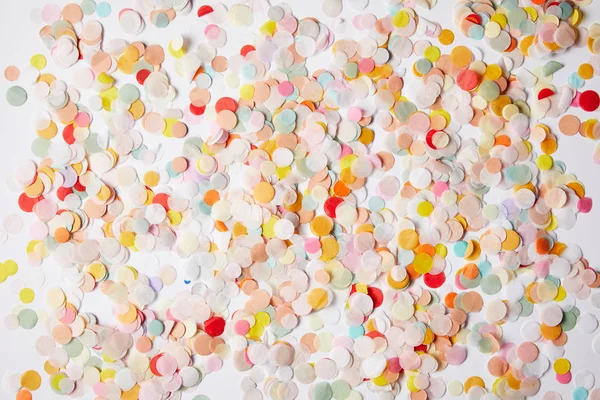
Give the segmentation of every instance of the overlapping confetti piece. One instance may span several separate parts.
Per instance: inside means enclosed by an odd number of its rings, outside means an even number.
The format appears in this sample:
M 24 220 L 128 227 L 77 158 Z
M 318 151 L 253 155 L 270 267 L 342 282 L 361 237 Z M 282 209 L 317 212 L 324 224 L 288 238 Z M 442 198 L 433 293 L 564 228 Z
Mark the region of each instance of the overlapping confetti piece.
M 578 308 L 584 301 L 600 308 L 600 276 L 566 233 L 594 206 L 582 183 L 556 155 L 559 142 L 577 134 L 598 141 L 600 128 L 593 114 L 600 106 L 600 96 L 585 84 L 600 73 L 600 23 L 586 24 L 585 13 L 592 0 L 560 1 L 524 0 L 459 0 L 453 6 L 453 17 L 434 18 L 437 0 L 396 1 L 379 10 L 367 0 L 320 0 L 321 21 L 296 5 L 259 0 L 200 4 L 187 0 L 137 0 L 117 11 L 115 3 L 84 0 L 78 4 L 48 4 L 30 13 L 42 43 L 29 60 L 16 60 L 4 70 L 8 105 L 31 107 L 31 159 L 19 161 L 7 186 L 16 194 L 14 206 L 2 220 L 0 242 L 9 242 L 25 228 L 30 237 L 22 259 L 0 262 L 0 283 L 8 281 L 18 304 L 4 320 L 5 329 L 35 332 L 37 339 L 31 344 L 46 363 L 5 375 L 2 387 L 19 400 L 48 396 L 34 393 L 45 384 L 54 395 L 108 399 L 208 399 L 202 392 L 203 379 L 230 364 L 241 374 L 238 384 L 245 399 L 315 400 L 377 398 L 441 399 L 465 394 L 471 399 L 564 398 L 542 386 L 549 375 L 560 385 L 575 384 L 570 392 L 573 399 L 600 399 L 592 371 L 574 369 L 564 348 L 572 330 L 591 336 L 599 327 L 596 314 Z M 444 370 L 457 369 L 475 351 L 488 361 L 462 381 L 446 379 Z M 579 66 L 549 57 L 582 49 L 591 53 L 589 60 Z M 163 45 L 145 41 L 144 32 L 170 27 Z M 105 312 L 96 316 L 83 301 L 90 295 Z M 242 43 L 231 43 L 228 37 L 235 29 L 247 32 Z M 519 324 L 520 339 L 504 335 L 508 324 Z M 114 19 L 118 32 L 106 32 L 102 21 Z M 588 343 L 600 355 L 600 334 Z M 58 79 L 53 71 L 67 69 L 69 81 Z M 593 151 L 593 160 L 600 164 L 600 143 Z M 455 45 L 458 30 L 466 41 Z

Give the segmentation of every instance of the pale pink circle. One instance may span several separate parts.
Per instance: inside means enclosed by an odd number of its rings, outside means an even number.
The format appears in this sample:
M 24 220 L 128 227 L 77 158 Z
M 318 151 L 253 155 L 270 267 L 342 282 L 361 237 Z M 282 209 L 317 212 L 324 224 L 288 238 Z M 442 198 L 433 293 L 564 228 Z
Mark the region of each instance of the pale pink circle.
M 342 158 L 347 155 L 352 154 L 352 152 L 353 152 L 351 147 L 345 144 L 342 144 L 341 147 L 342 147 L 342 151 L 339 158 L 341 159 Z
M 361 258 L 356 256 L 356 254 L 347 254 L 343 259 L 343 263 L 346 269 L 350 270 L 351 272 L 355 272 L 360 268 L 361 264 Z M 352 241 L 348 242 L 352 244 Z
M 48 226 L 43 222 L 41 221 L 35 221 L 30 227 L 29 232 L 32 239 L 37 240 L 42 240 L 46 238 L 48 236 L 49 230 Z
M 85 127 L 89 126 L 91 122 L 91 118 L 90 115 L 84 112 L 79 112 L 76 117 L 74 121 L 76 126 L 81 127 Z
M 533 268 L 534 272 L 538 278 L 545 278 L 549 273 L 550 266 L 553 260 L 547 259 L 544 260 L 539 260 L 534 263 L 534 267 Z
M 539 352 L 538 347 L 534 343 L 530 342 L 524 342 L 519 345 L 517 349 L 517 354 L 520 360 L 524 363 L 530 363 L 536 360 L 538 356 Z
M 105 383 L 101 382 L 98 382 L 94 384 L 92 388 L 93 388 L 94 393 L 99 396 L 104 396 L 104 391 Z
M 354 106 L 349 108 L 347 112 L 347 116 L 351 121 L 356 122 L 360 121 L 362 119 L 363 115 L 361 108 L 355 107 Z
M 259 112 L 253 112 L 250 117 L 250 121 L 253 126 L 264 126 L 265 121 L 265 117 L 263 113 Z
M 174 374 L 177 369 L 177 363 L 175 359 L 169 355 L 165 354 L 159 358 L 156 363 L 156 369 L 161 375 L 166 376 L 170 376 Z
M 74 322 L 77 315 L 75 311 L 71 308 L 69 307 L 65 307 L 63 316 L 59 320 L 64 324 L 70 324 Z
M 218 39 L 220 33 L 219 29 L 217 25 L 211 24 L 206 27 L 204 33 L 205 33 L 205 37 L 210 40 L 214 40 Z
M 293 32 L 297 29 L 298 23 L 298 22 L 294 16 L 290 15 L 286 15 L 281 20 L 277 22 L 277 25 L 281 27 L 285 30 L 289 32 Z
M 424 133 L 429 130 L 431 123 L 429 117 L 425 113 L 421 112 L 415 112 L 409 117 L 408 124 L 410 129 L 415 132 L 420 133 Z
M 321 248 L 321 244 L 319 240 L 315 238 L 309 238 L 305 240 L 304 246 L 306 251 L 311 254 L 317 253 Z
M 290 96 L 294 91 L 294 87 L 292 83 L 288 81 L 284 81 L 280 83 L 279 82 L 278 89 L 279 93 L 283 96 Z
M 432 187 L 432 191 L 436 197 L 441 197 L 445 191 L 446 191 L 450 188 L 446 182 L 438 181 Z
M 545 42 L 548 42 L 553 43 L 554 41 L 554 35 L 555 31 L 559 28 L 557 26 L 550 23 L 549 23 L 542 25 L 542 26 L 538 33 L 539 37 Z
M 217 371 L 221 369 L 223 365 L 223 361 L 218 357 L 213 355 L 209 357 L 206 361 L 206 367 L 208 372 L 213 372 Z
M 46 4 L 42 9 L 42 18 L 43 22 L 47 24 L 51 24 L 57 21 L 61 18 L 61 11 L 60 7 L 55 4 Z
M 246 335 L 250 329 L 250 324 L 248 321 L 244 320 L 240 320 L 236 321 L 233 328 L 235 333 L 239 335 Z
M 365 73 L 369 73 L 373 71 L 375 67 L 375 63 L 372 59 L 368 58 L 363 58 L 358 61 L 358 67 L 360 72 Z
M 353 21 L 352 22 L 354 27 L 358 30 L 363 30 L 363 28 L 361 22 L 361 17 L 360 15 L 356 15 L 353 19 Z

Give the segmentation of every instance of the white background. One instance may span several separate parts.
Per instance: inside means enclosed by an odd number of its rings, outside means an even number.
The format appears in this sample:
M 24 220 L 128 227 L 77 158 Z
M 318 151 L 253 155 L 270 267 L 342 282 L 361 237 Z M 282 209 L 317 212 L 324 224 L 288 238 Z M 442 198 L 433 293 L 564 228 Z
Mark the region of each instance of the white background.
M 566 162 L 568 172 L 573 173 L 586 185 L 586 195 L 598 202 L 589 214 L 581 215 L 575 228 L 567 232 L 559 230 L 559 238 L 564 241 L 577 243 L 593 266 L 600 265 L 600 250 L 598 244 L 598 235 L 600 199 L 600 165 L 595 165 L 592 160 L 594 142 L 579 136 L 563 137 L 556 129 L 556 120 L 543 121 L 550 125 L 559 138 L 559 149 L 554 158 Z M 4 184 L 5 178 L 13 174 L 14 166 L 21 160 L 32 157 L 29 144 L 37 137 L 32 125 L 32 116 L 39 107 L 30 87 L 20 82 L 15 82 L 26 87 L 30 98 L 24 107 L 13 108 L 2 98 L 0 103 L 0 218 L 19 210 L 16 201 L 19 194 L 10 192 Z M 48 66 L 45 70 L 65 80 L 72 70 L 60 71 L 54 67 L 48 51 L 42 44 L 38 34 L 40 27 L 29 21 L 30 10 L 45 5 L 44 0 L 2 1 L 0 5 L 0 71 L 10 64 L 23 68 L 33 54 L 42 53 L 48 57 Z M 40 372 L 44 380 L 42 386 L 34 395 L 35 399 L 52 399 L 61 397 L 50 391 L 43 368 L 44 359 L 38 355 L 33 346 L 35 339 L 45 332 L 41 322 L 33 331 L 9 331 L 0 323 L 0 375 L 34 369 Z M 25 247 L 29 239 L 27 224 L 21 233 L 10 237 L 6 243 L 0 245 L 0 261 L 14 258 L 20 265 L 18 274 L 0 285 L 0 315 L 3 319 L 19 302 L 18 295 L 10 288 L 19 280 L 26 281 L 31 268 L 26 262 Z M 236 372 L 228 359 L 223 370 L 208 376 L 193 394 L 185 394 L 184 399 L 199 394 L 207 395 L 212 399 L 235 399 L 243 397 L 239 385 L 242 375 Z M 596 376 L 600 388 L 600 357 L 591 351 L 591 341 L 595 335 L 584 335 L 576 329 L 568 333 L 569 341 L 566 346 L 566 357 L 571 361 L 573 376 L 582 369 L 590 369 Z M 149 44 L 159 44 L 166 48 L 169 40 L 179 33 L 193 44 L 198 40 L 189 36 L 188 26 L 197 19 L 195 12 L 202 3 L 196 2 L 192 13 L 186 16 L 178 16 L 168 28 L 160 30 L 148 24 L 142 34 L 134 39 Z M 487 372 L 486 364 L 488 357 L 480 355 L 475 348 L 469 348 L 469 355 L 465 364 L 459 367 L 449 367 L 441 374 L 448 382 L 454 379 L 463 381 L 471 375 L 481 375 L 490 389 L 494 380 Z M 442 0 L 431 13 L 419 8 L 419 14 L 456 31 L 456 42 L 479 47 L 484 51 L 485 61 L 497 61 L 497 55 L 479 43 L 466 41 L 451 22 L 451 14 L 455 0 Z M 238 51 L 241 46 L 249 43 L 257 28 L 267 17 L 256 16 L 254 27 L 246 29 L 234 28 L 224 24 L 230 40 L 225 49 L 219 50 L 220 55 L 228 56 Z M 566 77 L 591 56 L 586 48 L 570 49 L 567 54 L 557 58 L 565 63 L 565 68 L 555 75 L 554 84 L 561 85 L 566 81 Z M 322 14 L 319 0 L 289 0 L 297 18 L 315 16 L 332 28 L 334 22 Z M 116 22 L 119 10 L 132 4 L 129 0 L 114 0 L 111 16 L 99 19 L 105 27 L 105 40 L 122 36 Z M 178 154 L 182 142 L 164 138 L 147 140 L 144 133 L 144 142 L 153 145 L 160 142 L 165 148 L 166 158 L 158 164 L 163 167 L 166 160 Z M 550 370 L 542 380 L 542 389 L 537 399 L 547 390 L 558 390 L 567 400 L 574 385 L 558 385 Z M 109 315 L 99 309 L 107 301 L 96 293 L 88 297 L 83 308 L 97 313 L 101 317 Z M 180 93 L 175 106 L 185 107 L 190 86 L 170 74 L 173 83 Z M 584 27 L 600 19 L 600 2 L 597 1 L 585 9 Z M 505 327 L 505 340 L 520 342 L 519 327 L 523 320 Z M 56 283 L 55 268 L 50 257 L 41 267 L 50 283 Z M 385 14 L 384 0 L 372 0 L 366 12 L 373 12 L 379 17 Z M 323 67 L 332 53 L 328 51 L 309 64 L 309 71 Z M 38 290 L 36 299 L 30 308 L 37 309 L 43 308 L 43 290 Z M 577 302 L 580 310 L 600 314 L 587 302 Z M 0 92 L 2 97 L 9 86 L 14 84 L 0 78 Z M 367 400 L 377 398 L 362 385 L 361 391 Z M 346 6 L 341 16 L 347 19 L 356 13 Z M 345 329 L 338 327 L 325 327 L 335 334 L 345 333 Z M 354 35 L 354 30 L 349 27 L 337 37 Z M 15 395 L 0 391 L 0 399 L 12 399 Z M 585 87 L 599 89 L 598 77 Z M 572 109 L 582 120 L 593 116 Z M 167 56 L 167 71 L 173 71 L 172 57 Z M 118 83 L 131 80 L 117 73 Z M 131 265 L 135 266 L 142 258 L 132 258 Z M 407 392 L 404 388 L 398 398 L 407 398 Z M 159 256 L 162 264 L 168 260 L 164 254 Z M 402 65 L 410 70 L 412 64 L 406 62 Z M 301 387 L 301 398 L 305 398 L 305 388 Z M 198 131 L 199 127 L 191 127 L 191 134 Z M 67 1 L 57 0 L 61 8 Z M 26 223 L 32 221 L 31 216 L 25 216 Z M 84 103 L 88 92 L 81 94 Z M 85 398 L 93 399 L 94 395 L 88 393 Z M 528 63 L 532 67 L 543 61 Z M 166 294 L 172 293 L 174 289 L 170 287 Z M 535 311 L 531 318 L 537 318 Z M 410 99 L 410 91 L 405 92 Z

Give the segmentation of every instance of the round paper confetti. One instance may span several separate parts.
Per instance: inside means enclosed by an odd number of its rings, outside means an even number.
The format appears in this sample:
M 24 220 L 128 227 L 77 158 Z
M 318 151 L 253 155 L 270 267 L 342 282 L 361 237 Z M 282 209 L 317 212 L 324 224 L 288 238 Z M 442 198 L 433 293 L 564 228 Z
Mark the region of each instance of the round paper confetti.
M 395 3 L 388 7 L 368 0 L 325 0 L 305 13 L 298 5 L 263 1 L 197 4 L 189 0 L 134 2 L 123 9 L 113 2 L 86 0 L 65 5 L 47 4 L 29 14 L 43 45 L 5 70 L 7 104 L 24 107 L 30 118 L 22 129 L 34 129 L 30 155 L 5 172 L 15 202 L 2 219 L 1 243 L 29 235 L 20 257 L 0 262 L 0 280 L 14 305 L 4 319 L 6 329 L 27 332 L 44 364 L 5 374 L 4 385 L 16 399 L 30 399 L 41 386 L 59 396 L 137 399 L 178 398 L 189 392 L 201 400 L 205 376 L 232 366 L 240 374 L 234 385 L 245 399 L 332 399 L 391 398 L 432 399 L 464 395 L 470 399 L 527 398 L 561 399 L 560 393 L 546 390 L 548 375 L 574 399 L 597 398 L 594 373 L 580 368 L 566 345 L 575 336 L 596 333 L 598 321 L 585 302 L 600 306 L 598 271 L 568 234 L 593 208 L 593 198 L 560 155 L 559 144 L 578 134 L 593 140 L 600 138 L 600 126 L 592 115 L 600 106 L 593 82 L 599 70 L 600 26 L 585 14 L 591 1 L 454 1 L 449 14 L 434 0 Z M 468 359 L 484 360 L 487 373 L 469 374 Z M 574 65 L 571 46 L 593 54 Z M 167 36 L 159 43 L 148 33 L 157 29 Z M 600 339 L 591 340 L 592 351 L 600 353 Z M 593 151 L 593 160 L 600 164 L 600 144 Z M 99 310 L 89 307 L 85 297 L 93 298 Z M 118 29 L 107 21 L 114 10 Z

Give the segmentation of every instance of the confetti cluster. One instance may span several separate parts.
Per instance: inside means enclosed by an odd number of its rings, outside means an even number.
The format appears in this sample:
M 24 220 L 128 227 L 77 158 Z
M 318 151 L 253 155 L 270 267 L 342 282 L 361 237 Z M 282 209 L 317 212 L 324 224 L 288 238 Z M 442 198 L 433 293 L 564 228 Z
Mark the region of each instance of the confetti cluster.
M 33 97 L 31 159 L 20 161 L 8 186 L 19 196 L 14 209 L 4 218 L 0 241 L 7 242 L 25 226 L 30 237 L 22 260 L 0 262 L 0 283 L 10 280 L 20 302 L 4 320 L 4 328 L 39 332 L 34 348 L 47 362 L 4 377 L 3 388 L 26 400 L 44 383 L 57 395 L 133 400 L 208 399 L 202 392 L 202 379 L 230 364 L 244 375 L 238 384 L 245 400 L 310 398 L 314 400 L 378 398 L 442 399 L 466 393 L 469 399 L 519 399 L 543 394 L 545 400 L 562 399 L 559 393 L 542 389 L 541 377 L 552 374 L 560 385 L 574 383 L 573 399 L 600 399 L 591 371 L 573 371 L 564 347 L 572 328 L 591 335 L 599 326 L 595 314 L 578 310 L 578 301 L 600 306 L 600 275 L 564 236 L 593 205 L 582 184 L 555 155 L 561 135 L 600 139 L 600 125 L 594 117 L 600 105 L 599 93 L 584 86 L 600 72 L 600 24 L 586 24 L 585 9 L 592 0 L 458 0 L 454 6 L 453 27 L 420 17 L 419 12 L 435 13 L 436 0 L 388 1 L 383 15 L 371 14 L 369 0 L 325 0 L 316 2 L 328 20 L 295 16 L 293 6 L 261 0 L 198 4 L 189 0 L 135 0 L 130 7 L 114 11 L 109 3 L 84 0 L 80 4 L 47 5 L 30 13 L 45 50 L 32 56 L 26 67 L 6 67 L 6 101 L 17 108 Z M 460 367 L 471 351 L 484 354 L 488 363 L 464 381 L 446 379 L 442 370 Z M 547 57 L 567 51 L 590 51 L 589 61 L 574 68 Z M 143 32 L 167 27 L 179 29 L 166 46 L 143 41 Z M 91 291 L 113 318 L 97 318 L 82 302 Z M 228 31 L 244 28 L 247 40 L 228 55 Z M 504 325 L 519 324 L 521 338 L 504 337 Z M 107 34 L 102 21 L 113 17 L 121 31 Z M 50 69 L 68 69 L 69 81 L 58 79 Z M 162 143 L 178 143 L 178 154 L 168 154 Z M 28 281 L 19 280 L 19 263 L 27 265 Z M 59 276 L 59 286 L 46 285 L 47 275 Z M 485 48 L 492 48 L 496 63 L 483 58 Z M 455 44 L 454 28 L 465 39 L 466 45 Z M 600 355 L 599 335 L 590 347 Z M 600 164 L 600 141 L 592 156 Z M 554 81 L 566 69 L 566 83 Z M 315 67 L 312 57 L 329 60 Z

